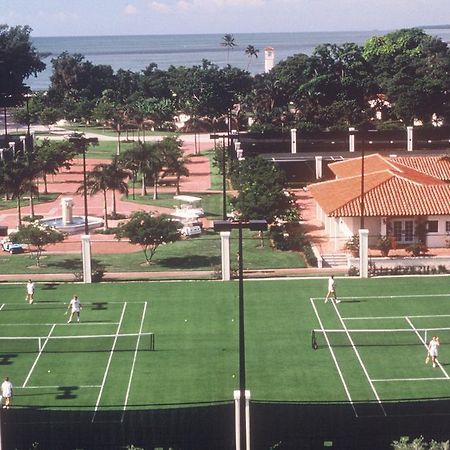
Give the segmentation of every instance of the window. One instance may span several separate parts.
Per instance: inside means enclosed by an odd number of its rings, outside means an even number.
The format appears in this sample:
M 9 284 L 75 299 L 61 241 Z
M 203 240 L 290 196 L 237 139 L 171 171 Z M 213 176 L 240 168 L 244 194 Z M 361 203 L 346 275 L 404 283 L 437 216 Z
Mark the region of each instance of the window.
M 432 233 L 437 233 L 438 231 L 438 222 L 437 220 L 427 221 L 427 232 Z
M 405 221 L 404 224 L 404 241 L 407 242 L 412 242 L 414 239 L 414 225 L 413 221 Z
M 446 233 L 449 233 L 450 235 L 450 221 L 446 221 L 445 225 L 445 229 Z

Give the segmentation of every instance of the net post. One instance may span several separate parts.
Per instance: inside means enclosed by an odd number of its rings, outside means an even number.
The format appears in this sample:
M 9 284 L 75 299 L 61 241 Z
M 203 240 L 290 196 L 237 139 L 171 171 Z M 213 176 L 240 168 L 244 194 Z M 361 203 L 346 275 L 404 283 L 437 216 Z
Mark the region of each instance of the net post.
M 154 337 L 154 333 L 150 333 L 150 350 L 153 351 L 154 351 L 155 347 Z
M 424 331 L 424 338 L 426 345 L 428 342 L 428 331 L 426 328 Z
M 313 350 L 317 350 L 318 347 L 316 337 L 315 331 L 314 328 L 311 332 L 311 345 Z
M 38 347 L 40 353 L 42 350 L 42 344 L 41 337 L 38 337 Z

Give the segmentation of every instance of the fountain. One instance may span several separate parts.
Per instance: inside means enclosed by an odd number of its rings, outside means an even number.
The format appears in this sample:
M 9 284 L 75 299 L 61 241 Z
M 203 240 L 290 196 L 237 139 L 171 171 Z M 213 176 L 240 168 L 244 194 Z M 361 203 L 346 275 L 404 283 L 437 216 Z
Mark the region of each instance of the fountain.
M 65 197 L 61 199 L 62 216 L 44 219 L 42 219 L 38 222 L 53 227 L 60 231 L 72 234 L 84 232 L 84 226 L 85 220 L 83 216 L 73 216 L 73 198 Z M 96 217 L 88 216 L 88 228 L 93 229 L 101 227 L 103 224 L 103 220 Z

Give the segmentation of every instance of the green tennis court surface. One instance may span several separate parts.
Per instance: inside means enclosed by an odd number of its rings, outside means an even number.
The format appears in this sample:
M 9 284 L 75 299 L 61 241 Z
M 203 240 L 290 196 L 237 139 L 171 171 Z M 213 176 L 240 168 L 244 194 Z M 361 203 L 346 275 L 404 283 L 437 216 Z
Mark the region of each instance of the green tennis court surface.
M 238 283 L 204 282 L 133 283 L 37 285 L 35 305 L 28 305 L 24 300 L 24 285 L 0 285 L 0 373 L 10 377 L 15 387 L 14 407 L 38 407 L 87 410 L 95 421 L 97 411 L 122 411 L 230 402 L 238 385 Z M 450 280 L 447 276 L 385 279 L 337 279 L 337 290 L 342 302 L 338 305 L 323 302 L 327 280 L 245 281 L 245 305 L 247 386 L 255 401 L 292 402 L 348 402 L 357 417 L 363 413 L 357 408 L 360 402 L 372 403 L 370 414 L 382 416 L 391 414 L 388 405 L 391 401 L 445 398 L 450 391 L 450 341 L 447 330 L 432 331 L 450 327 Z M 442 336 L 438 368 L 434 369 L 425 363 L 425 329 Z M 73 294 L 78 295 L 83 305 L 80 323 L 66 324 L 65 308 Z M 318 350 L 311 349 L 311 332 L 316 329 Z M 156 347 L 151 351 L 151 333 Z

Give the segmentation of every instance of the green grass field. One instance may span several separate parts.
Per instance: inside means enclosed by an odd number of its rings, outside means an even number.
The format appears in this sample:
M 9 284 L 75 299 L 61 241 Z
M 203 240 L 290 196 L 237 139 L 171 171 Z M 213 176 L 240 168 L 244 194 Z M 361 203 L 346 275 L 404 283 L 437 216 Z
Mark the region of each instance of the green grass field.
M 233 390 L 238 387 L 238 284 L 234 282 L 201 281 L 197 282 L 176 282 L 37 285 L 35 305 L 28 305 L 24 300 L 24 285 L 0 284 L 0 333 L 2 337 L 16 337 L 16 340 L 0 340 L 1 376 L 9 375 L 16 389 L 15 405 L 96 410 L 170 407 L 180 405 L 230 401 Z M 381 279 L 338 279 L 338 292 L 342 300 L 338 306 L 323 303 L 326 279 L 245 281 L 245 313 L 247 386 L 255 400 L 287 402 L 351 402 L 358 413 L 358 402 L 374 401 L 376 414 L 383 414 L 383 402 L 404 399 L 439 398 L 448 396 L 450 364 L 449 340 L 443 342 L 439 359 L 441 366 L 435 369 L 424 363 L 426 350 L 413 328 L 446 327 L 450 316 L 450 286 L 448 277 L 404 277 Z M 382 344 L 352 346 L 350 340 L 330 348 L 325 343 L 314 351 L 311 346 L 311 330 L 322 326 L 327 329 L 408 328 L 413 339 L 405 343 L 387 337 Z M 81 323 L 66 324 L 65 306 L 73 294 L 78 295 L 84 305 Z M 154 332 L 156 344 L 155 352 L 148 350 L 148 336 L 125 338 L 117 334 Z M 56 336 L 104 335 L 113 335 L 108 338 L 51 339 Z M 39 351 L 38 341 L 19 339 L 27 336 L 40 336 L 44 351 Z
M 220 237 L 214 231 L 206 231 L 201 236 L 195 237 L 159 247 L 151 265 L 146 265 L 144 257 L 140 247 L 136 245 L 136 252 L 124 254 L 96 254 L 94 249 L 93 260 L 104 267 L 106 272 L 145 272 L 188 271 L 211 271 L 216 268 L 220 268 Z M 71 273 L 80 272 L 82 265 L 81 256 L 77 254 L 51 254 L 45 255 L 41 262 L 43 267 L 37 268 L 31 254 L 17 254 L 11 255 L 5 252 L 0 252 L 0 273 L 18 274 L 29 273 Z M 291 251 L 273 251 L 266 238 L 264 248 L 260 248 L 260 241 L 256 233 L 244 229 L 244 269 L 253 269 L 301 268 L 306 266 L 303 256 L 299 252 Z M 231 240 L 231 255 L 237 255 L 238 243 L 237 234 L 233 234 Z M 232 269 L 237 268 L 237 262 L 235 258 L 232 262 Z

